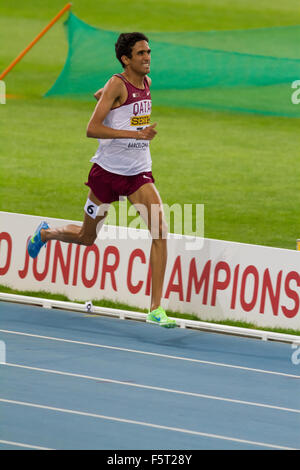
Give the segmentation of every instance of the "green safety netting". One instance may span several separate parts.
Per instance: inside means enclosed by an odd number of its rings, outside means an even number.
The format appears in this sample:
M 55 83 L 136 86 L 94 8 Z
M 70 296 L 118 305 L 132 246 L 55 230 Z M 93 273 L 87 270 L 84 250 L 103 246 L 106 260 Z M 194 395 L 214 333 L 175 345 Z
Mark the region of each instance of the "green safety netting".
M 295 81 L 300 80 L 300 25 L 295 26 L 245 30 L 171 33 L 150 33 L 143 31 L 149 38 L 152 55 L 151 65 L 152 97 L 156 105 L 248 112 L 279 116 L 300 117 L 300 106 L 292 102 L 292 94 L 297 91 L 291 86 Z M 93 99 L 93 93 L 104 85 L 113 74 L 121 72 L 122 68 L 115 56 L 114 45 L 120 32 L 107 31 L 90 26 L 71 13 L 65 24 L 67 31 L 69 46 L 68 56 L 64 68 L 54 84 L 45 96 L 70 96 L 78 98 Z

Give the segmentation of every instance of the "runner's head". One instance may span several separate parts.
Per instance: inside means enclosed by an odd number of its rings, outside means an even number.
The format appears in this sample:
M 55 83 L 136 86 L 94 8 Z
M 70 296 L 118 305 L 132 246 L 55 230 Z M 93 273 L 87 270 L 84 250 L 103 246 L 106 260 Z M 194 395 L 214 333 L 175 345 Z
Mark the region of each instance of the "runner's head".
M 148 43 L 149 41 L 147 37 L 142 33 L 136 32 L 131 33 L 121 33 L 115 45 L 116 57 L 120 62 L 123 68 L 130 66 L 134 68 L 138 67 L 141 72 L 149 73 L 150 69 L 150 51 Z

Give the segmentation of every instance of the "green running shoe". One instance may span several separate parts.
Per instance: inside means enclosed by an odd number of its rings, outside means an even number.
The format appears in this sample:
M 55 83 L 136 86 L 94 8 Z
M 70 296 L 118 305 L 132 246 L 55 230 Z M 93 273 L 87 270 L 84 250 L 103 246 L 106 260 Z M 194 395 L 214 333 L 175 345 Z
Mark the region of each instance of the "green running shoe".
M 147 316 L 146 321 L 163 327 L 170 328 L 176 327 L 176 321 L 172 319 L 169 318 L 166 314 L 166 313 L 162 307 L 158 307 L 158 308 L 150 312 Z

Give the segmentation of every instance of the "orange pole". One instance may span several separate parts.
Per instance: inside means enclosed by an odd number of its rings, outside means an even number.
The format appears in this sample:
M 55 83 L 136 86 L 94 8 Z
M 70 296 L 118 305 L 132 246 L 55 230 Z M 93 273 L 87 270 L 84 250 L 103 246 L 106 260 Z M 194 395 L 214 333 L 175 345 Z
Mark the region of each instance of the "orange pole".
M 0 80 L 2 80 L 7 74 L 23 57 L 38 41 L 57 21 L 67 10 L 71 8 L 72 4 L 73 3 L 68 3 L 50 22 L 35 38 L 14 60 L 1 74 L 0 76 Z

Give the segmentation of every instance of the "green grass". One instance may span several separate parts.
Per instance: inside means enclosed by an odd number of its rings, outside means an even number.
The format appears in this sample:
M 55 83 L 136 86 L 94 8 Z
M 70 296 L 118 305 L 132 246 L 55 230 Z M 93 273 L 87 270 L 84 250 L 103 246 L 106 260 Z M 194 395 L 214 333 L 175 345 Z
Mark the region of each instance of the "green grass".
M 298 119 L 254 117 L 242 115 L 196 111 L 187 110 L 155 107 L 152 119 L 158 122 L 158 136 L 152 143 L 153 169 L 157 186 L 165 203 L 200 203 L 205 205 L 205 237 L 294 249 L 296 240 L 300 235 L 299 213 L 300 201 L 298 159 Z M 32 98 L 28 100 L 9 100 L 7 105 L 0 108 L 4 120 L 7 124 L 1 142 L 1 166 L 3 170 L 0 177 L 0 210 L 76 220 L 81 220 L 86 196 L 86 188 L 83 184 L 86 180 L 90 165 L 89 160 L 98 145 L 96 141 L 85 137 L 86 126 L 93 108 L 93 103 L 74 102 L 70 100 Z
M 280 118 L 157 107 L 154 101 L 153 120 L 158 122 L 158 136 L 152 143 L 153 168 L 158 188 L 165 203 L 205 203 L 205 237 L 294 249 L 300 230 L 299 209 L 300 205 L 299 144 L 298 119 Z M 83 102 L 61 99 L 45 99 L 41 97 L 54 82 L 61 70 L 67 53 L 67 45 L 61 19 L 25 57 L 5 79 L 8 94 L 18 95 L 19 99 L 8 99 L 6 105 L 0 107 L 2 121 L 0 159 L 1 163 L 0 210 L 80 220 L 87 190 L 83 185 L 90 167 L 89 160 L 97 146 L 97 141 L 85 137 L 86 126 L 94 106 L 93 102 Z M 148 3 L 116 1 L 112 10 L 110 1 L 101 1 L 101 7 L 93 0 L 73 2 L 73 11 L 85 21 L 106 29 L 159 31 L 227 29 L 237 29 L 295 24 L 296 1 L 230 1 L 212 0 L 183 2 L 166 0 L 159 2 L 153 0 Z M 43 2 L 31 0 L 11 7 L 11 2 L 3 1 L 0 7 L 0 41 L 2 45 L 0 56 L 0 70 L 4 68 L 65 4 L 61 1 Z
M 219 112 L 159 107 L 154 102 L 153 121 L 158 121 L 158 135 L 151 145 L 154 173 L 158 188 L 165 204 L 184 203 L 200 203 L 205 205 L 205 237 L 294 249 L 300 230 L 299 210 L 300 204 L 299 144 L 298 119 L 281 118 Z M 85 137 L 87 124 L 95 103 L 63 99 L 46 99 L 42 97 L 61 72 L 67 53 L 67 43 L 61 19 L 5 78 L 7 93 L 20 98 L 8 98 L 7 104 L 0 107 L 2 125 L 0 156 L 1 168 L 0 183 L 0 210 L 71 219 L 81 221 L 86 194 L 84 185 L 90 166 L 89 160 L 97 146 L 97 141 Z M 117 1 L 112 10 L 110 1 L 96 2 L 88 0 L 73 2 L 73 11 L 82 19 L 96 26 L 112 30 L 181 31 L 237 29 L 295 24 L 296 1 L 232 1 L 210 0 L 182 2 L 165 0 L 158 2 L 153 0 L 146 3 Z M 43 2 L 32 0 L 12 6 L 10 1 L 2 1 L 0 8 L 0 41 L 2 45 L 0 56 L 0 70 L 4 68 L 66 3 L 61 1 Z
M 288 0 L 284 2 L 277 0 L 220 0 L 168 0 L 149 0 L 145 2 L 121 0 L 115 0 L 112 6 L 111 0 L 102 0 L 100 4 L 94 0 L 74 0 L 71 5 L 75 13 L 85 21 L 107 29 L 116 29 L 133 30 L 145 29 L 153 31 L 162 31 L 201 30 L 262 27 L 269 26 L 278 26 L 295 24 L 295 19 L 299 6 L 298 0 Z M 49 1 L 37 0 L 17 1 L 12 5 L 11 0 L 2 0 L 0 12 L 2 16 L 30 19 L 35 18 L 47 21 L 55 15 L 68 2 L 65 0 L 53 0 Z
M 215 321 L 211 320 L 208 323 L 225 325 L 249 329 L 254 329 L 262 331 L 269 331 L 278 333 L 295 335 L 300 336 L 300 330 L 277 328 L 272 328 L 260 327 L 253 323 L 240 321 L 228 320 Z M 67 296 L 60 294 L 56 294 L 43 291 L 23 291 L 12 289 L 4 285 L 0 285 L 0 292 L 4 292 L 10 294 L 14 294 L 39 298 L 70 302 Z M 92 300 L 93 305 L 96 306 L 104 307 L 137 312 L 148 313 L 147 309 L 136 308 L 123 303 L 111 301 L 107 299 L 97 300 Z M 185 319 L 195 321 L 201 321 L 208 322 L 204 320 L 197 316 L 192 314 L 185 314 L 167 309 L 167 314 L 172 317 L 180 319 Z M 87 300 L 78 300 L 75 302 L 84 304 Z

